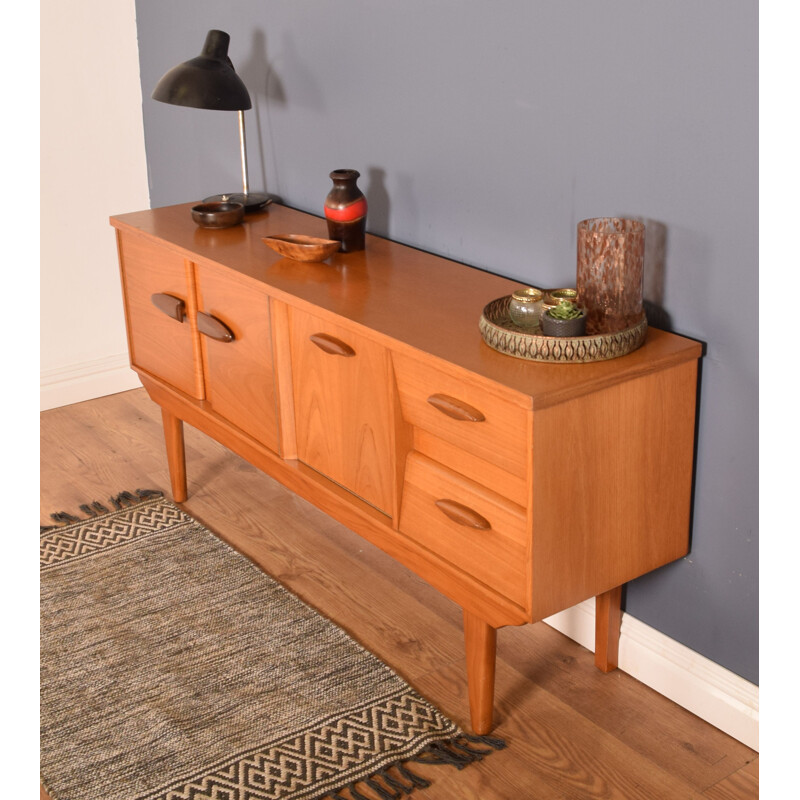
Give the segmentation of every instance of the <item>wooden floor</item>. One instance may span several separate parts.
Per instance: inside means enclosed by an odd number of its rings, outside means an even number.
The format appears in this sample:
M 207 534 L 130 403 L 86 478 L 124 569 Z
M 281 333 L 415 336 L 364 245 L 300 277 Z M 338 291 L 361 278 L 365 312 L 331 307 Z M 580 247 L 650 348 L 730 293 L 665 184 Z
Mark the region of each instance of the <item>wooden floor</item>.
M 499 800 L 612 798 L 616 800 L 696 798 L 734 800 L 758 797 L 758 754 L 621 672 L 603 674 L 593 666 L 593 654 L 541 622 L 498 631 L 495 734 L 506 739 L 507 748 L 460 772 L 448 766 L 417 767 L 434 785 L 419 793 L 420 800 Z M 389 557 L 199 432 L 185 427 L 189 499 L 182 507 L 374 652 L 452 719 L 469 727 L 460 609 Z M 79 515 L 78 505 L 123 491 L 154 487 L 170 495 L 159 410 L 140 389 L 41 413 L 41 522 L 48 525 L 50 513 L 63 510 Z

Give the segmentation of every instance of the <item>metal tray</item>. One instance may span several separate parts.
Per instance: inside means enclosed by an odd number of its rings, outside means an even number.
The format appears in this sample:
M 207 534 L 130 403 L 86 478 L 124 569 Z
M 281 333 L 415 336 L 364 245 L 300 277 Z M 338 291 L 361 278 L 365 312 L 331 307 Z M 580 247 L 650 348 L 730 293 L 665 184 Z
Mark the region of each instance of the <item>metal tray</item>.
M 586 363 L 612 359 L 626 355 L 640 347 L 645 341 L 647 330 L 647 321 L 644 317 L 641 322 L 620 332 L 576 337 L 550 337 L 537 332 L 531 333 L 512 322 L 508 312 L 510 295 L 493 300 L 484 308 L 479 323 L 480 332 L 487 345 L 504 354 L 527 360 L 551 363 Z

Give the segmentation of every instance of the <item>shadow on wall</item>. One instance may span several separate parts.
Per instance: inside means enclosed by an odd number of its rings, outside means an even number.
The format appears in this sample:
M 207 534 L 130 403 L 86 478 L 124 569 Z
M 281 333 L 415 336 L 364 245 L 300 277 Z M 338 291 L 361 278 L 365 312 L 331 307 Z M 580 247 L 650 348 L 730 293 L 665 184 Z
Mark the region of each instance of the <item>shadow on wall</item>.
M 266 161 L 271 161 L 274 165 L 276 161 L 271 130 L 263 131 L 262 119 L 266 119 L 267 128 L 271 128 L 270 109 L 273 105 L 286 105 L 286 95 L 282 81 L 267 57 L 266 36 L 262 30 L 256 29 L 253 33 L 250 52 L 245 62 L 239 67 L 234 65 L 249 91 L 253 105 L 251 117 L 255 124 L 255 136 L 250 135 L 252 128 L 248 128 L 248 140 L 253 139 L 252 145 L 248 147 L 248 153 L 270 154 L 270 158 L 262 157 L 260 161 L 260 179 L 261 185 L 253 188 L 267 192 L 277 199 L 267 182 Z M 266 113 L 262 116 L 259 108 L 264 101 Z
M 664 307 L 664 289 L 666 281 L 667 227 L 662 223 L 651 219 L 631 216 L 645 225 L 645 250 L 643 272 L 643 304 L 649 325 L 667 331 L 672 331 L 672 322 L 671 317 Z
M 394 241 L 424 250 L 427 248 L 418 242 L 418 203 L 413 192 L 413 175 L 401 172 L 392 174 L 393 191 L 391 197 L 386 186 L 386 173 L 383 168 L 369 165 L 363 190 L 368 202 L 367 232 L 390 239 L 390 212 L 393 207 L 397 219 L 402 219 L 402 232 L 395 231 Z
M 367 198 L 368 209 L 367 224 L 370 232 L 385 238 L 389 238 L 389 216 L 390 204 L 388 192 L 385 185 L 386 174 L 384 169 L 377 167 L 369 167 L 366 186 L 364 192 Z

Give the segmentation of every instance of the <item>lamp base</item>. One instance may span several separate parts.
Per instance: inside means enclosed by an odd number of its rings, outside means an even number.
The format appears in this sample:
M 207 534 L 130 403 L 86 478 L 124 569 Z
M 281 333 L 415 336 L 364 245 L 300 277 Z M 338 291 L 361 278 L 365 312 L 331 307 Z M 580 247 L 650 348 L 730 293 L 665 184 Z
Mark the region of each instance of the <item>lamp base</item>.
M 203 202 L 207 203 L 212 202 L 232 202 L 244 204 L 245 212 L 252 212 L 261 210 L 272 202 L 268 195 L 264 193 L 260 193 L 248 192 L 247 194 L 239 193 L 221 194 L 205 198 Z

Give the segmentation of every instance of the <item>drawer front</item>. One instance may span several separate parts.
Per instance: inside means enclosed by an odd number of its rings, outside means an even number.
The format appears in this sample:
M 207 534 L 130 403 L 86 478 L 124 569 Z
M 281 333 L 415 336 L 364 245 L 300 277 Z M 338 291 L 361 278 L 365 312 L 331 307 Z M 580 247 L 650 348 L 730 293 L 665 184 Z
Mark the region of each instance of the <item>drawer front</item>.
M 118 233 L 119 256 L 122 275 L 131 363 L 162 379 L 184 393 L 199 399 L 203 397 L 202 375 L 189 316 L 193 305 L 187 268 L 182 257 L 141 237 Z
M 269 298 L 263 290 L 236 282 L 227 271 L 206 265 L 197 265 L 198 323 L 203 356 L 206 396 L 214 411 L 272 450 L 278 450 L 278 430 L 273 368 Z
M 393 363 L 403 417 L 409 424 L 422 429 L 471 454 L 523 479 L 526 475 L 528 459 L 529 440 L 526 409 L 509 400 L 485 390 L 466 373 L 457 377 L 439 370 L 431 364 L 399 353 L 392 353 Z M 459 464 L 448 464 L 458 471 Z
M 527 583 L 529 552 L 526 533 L 525 512 L 522 508 L 451 471 L 424 456 L 411 452 L 407 459 L 400 515 L 400 532 L 412 539 L 521 607 L 527 607 Z

